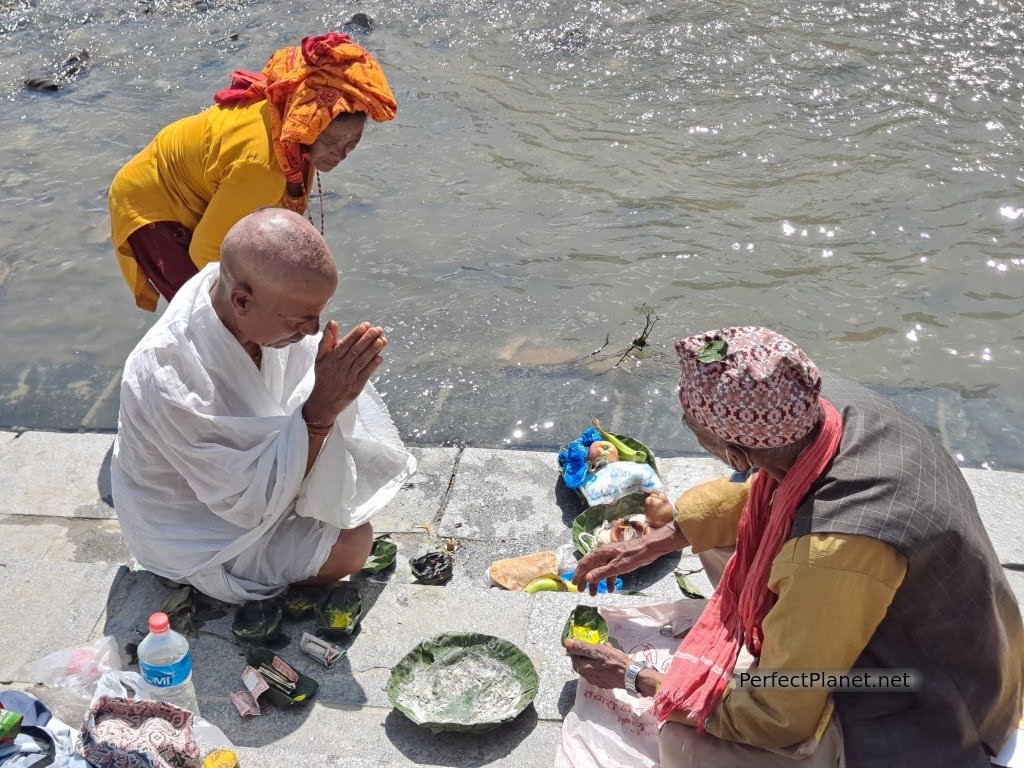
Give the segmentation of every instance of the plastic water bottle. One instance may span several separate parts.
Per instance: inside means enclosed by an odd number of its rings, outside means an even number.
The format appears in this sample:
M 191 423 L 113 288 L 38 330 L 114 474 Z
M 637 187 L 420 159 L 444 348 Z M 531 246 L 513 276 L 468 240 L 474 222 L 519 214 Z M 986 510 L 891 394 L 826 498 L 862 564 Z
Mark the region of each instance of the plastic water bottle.
M 192 664 L 187 638 L 170 629 L 168 616 L 164 613 L 155 613 L 149 619 L 150 632 L 138 646 L 138 656 L 141 672 L 155 699 L 173 704 L 198 715 L 198 706 L 192 678 Z

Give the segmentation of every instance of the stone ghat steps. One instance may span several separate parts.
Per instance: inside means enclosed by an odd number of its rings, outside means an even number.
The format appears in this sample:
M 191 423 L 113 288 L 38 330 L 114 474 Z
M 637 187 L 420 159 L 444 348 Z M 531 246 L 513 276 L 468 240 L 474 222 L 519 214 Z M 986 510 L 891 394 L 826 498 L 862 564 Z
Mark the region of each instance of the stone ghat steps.
M 588 597 L 562 593 L 523 594 L 487 589 L 483 572 L 492 560 L 553 548 L 570 540 L 571 520 L 580 509 L 577 499 L 557 486 L 555 453 L 417 447 L 419 472 L 374 523 L 379 532 L 390 531 L 400 547 L 396 568 L 372 578 L 356 577 L 367 609 L 358 634 L 344 643 L 349 655 L 329 672 L 298 651 L 295 643 L 312 622 L 284 625 L 291 642 L 279 652 L 322 684 L 314 705 L 280 712 L 270 707 L 263 717 L 242 721 L 228 700 L 228 693 L 242 688 L 239 678 L 244 663 L 230 633 L 231 615 L 207 623 L 191 643 L 201 711 L 233 739 L 244 766 L 551 766 L 562 719 L 575 698 L 575 677 L 558 641 L 566 616 L 577 603 L 630 603 L 676 599 L 680 596 L 672 572 L 679 560 L 668 556 L 627 581 L 647 596 Z M 32 690 L 68 722 L 80 722 L 86 706 L 65 693 L 32 685 L 23 665 L 50 652 L 111 634 L 124 646 L 170 593 L 153 575 L 128 569 L 129 555 L 110 504 L 109 473 L 110 435 L 31 433 L 0 435 L 0 648 L 0 682 Z M 392 710 L 385 691 L 391 667 L 420 641 L 449 630 L 496 634 L 518 644 L 533 660 L 542 682 L 533 705 L 511 724 L 482 735 L 431 735 Z M 1015 533 L 1024 497 L 1024 475 L 966 470 L 1003 563 L 1024 563 L 1024 541 Z M 434 587 L 413 584 L 407 558 L 444 546 L 447 539 L 455 539 L 456 574 L 448 586 Z M 702 480 L 722 474 L 715 460 L 680 458 L 659 462 L 673 496 Z M 1024 572 L 1008 570 L 1019 600 L 1024 596 Z M 690 579 L 707 593 L 709 585 L 700 573 Z M 687 567 L 700 567 L 695 557 L 681 558 Z
M 651 597 L 620 596 L 592 598 L 568 594 L 530 595 L 487 589 L 483 573 L 492 560 L 555 547 L 570 540 L 569 529 L 579 505 L 574 496 L 557 494 L 555 454 L 415 448 L 420 471 L 373 523 L 378 531 L 390 531 L 400 547 L 396 568 L 373 578 L 357 578 L 367 609 L 359 632 L 347 643 L 348 657 L 328 672 L 295 649 L 296 641 L 311 623 L 285 625 L 290 642 L 280 653 L 322 684 L 313 706 L 282 711 L 271 708 L 260 718 L 243 721 L 229 702 L 227 694 L 242 687 L 239 679 L 244 663 L 230 637 L 231 615 L 208 623 L 191 642 L 197 690 L 203 715 L 228 732 L 246 766 L 450 765 L 551 766 L 563 717 L 575 698 L 575 677 L 558 641 L 566 616 L 578 602 L 622 603 L 678 598 L 670 557 L 629 583 Z M 0 433 L 0 589 L 0 642 L 7 650 L 0 661 L 0 683 L 26 688 L 51 705 L 66 722 L 81 722 L 86 705 L 63 692 L 32 685 L 23 665 L 50 652 L 111 634 L 122 648 L 170 593 L 153 575 L 129 569 L 130 556 L 110 503 L 109 464 L 112 436 L 91 434 Z M 533 705 L 511 724 L 484 735 L 432 735 L 393 711 L 385 691 L 390 668 L 420 641 L 446 631 L 482 632 L 508 638 L 533 658 L 542 684 Z M 443 546 L 450 538 L 455 543 L 456 573 L 449 585 L 437 587 L 413 585 L 407 558 Z M 694 473 L 712 476 L 720 472 L 712 461 L 689 466 L 679 459 L 679 484 L 691 483 Z

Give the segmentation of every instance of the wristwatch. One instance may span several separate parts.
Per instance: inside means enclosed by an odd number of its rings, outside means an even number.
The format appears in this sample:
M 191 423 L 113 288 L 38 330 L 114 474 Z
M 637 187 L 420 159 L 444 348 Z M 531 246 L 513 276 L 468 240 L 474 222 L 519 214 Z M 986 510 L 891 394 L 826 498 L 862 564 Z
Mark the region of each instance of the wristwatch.
M 647 662 L 641 661 L 634 661 L 625 674 L 625 689 L 632 697 L 641 697 L 636 688 L 636 683 L 639 673 L 644 669 L 656 669 L 653 665 Z

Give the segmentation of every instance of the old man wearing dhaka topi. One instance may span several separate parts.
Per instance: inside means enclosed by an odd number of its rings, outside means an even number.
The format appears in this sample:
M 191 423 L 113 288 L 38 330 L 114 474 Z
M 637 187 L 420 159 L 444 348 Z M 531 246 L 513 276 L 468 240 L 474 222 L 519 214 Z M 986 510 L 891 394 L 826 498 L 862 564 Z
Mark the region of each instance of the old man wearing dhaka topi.
M 415 459 L 405 450 L 385 405 L 368 381 L 381 364 L 386 341 L 382 329 L 362 322 L 342 337 L 334 320 L 321 327 L 321 317 L 339 282 L 333 258 L 320 234 L 301 215 L 282 209 L 263 209 L 241 219 L 225 236 L 219 263 L 210 264 L 185 284 L 127 360 L 121 389 L 119 425 L 111 466 L 114 504 L 129 548 L 141 565 L 160 576 L 192 585 L 211 597 L 234 603 L 271 597 L 292 583 L 326 583 L 354 573 L 364 565 L 373 541 L 369 519 L 391 500 L 416 467 Z
M 812 768 L 984 768 L 1009 740 L 1021 715 L 1024 673 L 1024 629 L 1019 609 L 965 479 L 943 446 L 901 409 L 857 384 L 820 371 L 794 342 L 764 327 L 736 327 L 693 336 L 676 343 L 681 370 L 679 397 L 684 420 L 703 447 L 738 474 L 691 488 L 673 505 L 661 494 L 647 499 L 675 521 L 651 535 L 594 550 L 577 565 L 576 583 L 593 585 L 691 545 L 717 589 L 665 670 L 635 669 L 630 657 L 610 647 L 568 642 L 578 672 L 594 685 L 653 697 L 653 713 L 665 724 L 660 735 L 661 768 L 807 767 Z M 871 673 L 876 685 L 904 670 L 914 673 L 891 684 L 857 689 L 796 677 L 779 678 L 780 673 Z

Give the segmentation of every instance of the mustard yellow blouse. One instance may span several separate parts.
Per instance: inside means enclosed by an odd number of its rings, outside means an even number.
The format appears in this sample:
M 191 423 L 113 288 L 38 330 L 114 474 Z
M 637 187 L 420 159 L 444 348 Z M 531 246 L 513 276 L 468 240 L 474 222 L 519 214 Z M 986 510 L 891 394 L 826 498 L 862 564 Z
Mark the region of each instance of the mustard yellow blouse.
M 163 221 L 178 222 L 193 231 L 189 256 L 199 269 L 218 259 L 222 239 L 234 223 L 260 207 L 280 205 L 285 193 L 285 179 L 272 149 L 270 117 L 265 100 L 248 106 L 216 107 L 172 123 L 160 131 L 150 144 L 119 171 L 112 184 L 109 195 L 113 243 L 122 273 L 140 308 L 155 311 L 159 295 L 138 266 L 126 241 L 131 233 L 149 223 Z

